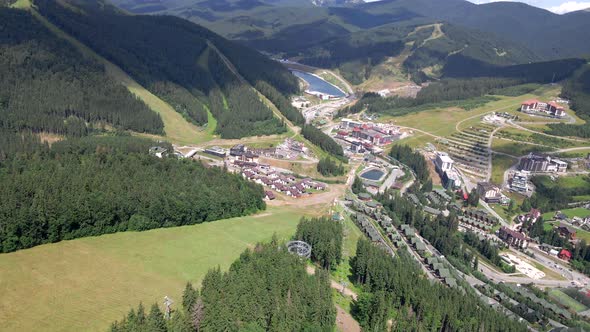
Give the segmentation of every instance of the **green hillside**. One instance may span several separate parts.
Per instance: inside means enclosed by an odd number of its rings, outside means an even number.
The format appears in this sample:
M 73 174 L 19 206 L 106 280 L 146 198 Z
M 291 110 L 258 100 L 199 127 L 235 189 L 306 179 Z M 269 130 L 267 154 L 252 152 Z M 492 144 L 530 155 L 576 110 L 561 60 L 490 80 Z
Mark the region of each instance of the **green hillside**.
M 19 10 L 0 7 L 0 56 L 0 128 L 6 132 L 18 132 L 49 133 L 70 136 L 84 136 L 94 132 L 100 132 L 106 127 L 155 134 L 163 134 L 163 123 L 159 116 L 137 99 L 124 87 L 107 75 L 103 66 L 94 60 L 86 59 L 72 46 L 63 40 L 58 38 L 27 12 Z
M 206 29 L 183 20 L 168 16 L 131 16 L 122 13 L 114 7 L 95 1 L 70 0 L 66 2 L 49 1 L 35 2 L 39 12 L 53 23 L 82 42 L 129 74 L 143 86 L 170 104 L 189 121 L 201 126 L 207 122 L 209 109 L 218 121 L 216 131 L 223 138 L 238 138 L 246 136 L 275 134 L 287 130 L 281 122 L 273 116 L 271 109 L 264 104 L 250 85 L 263 81 L 286 95 L 298 91 L 297 80 L 281 66 L 254 51 L 226 40 Z M 249 82 L 242 81 L 233 68 Z
M 295 59 L 307 64 L 340 70 L 346 78 L 358 84 L 371 77 L 373 68 L 386 60 L 403 54 L 403 58 L 394 60 L 405 64 L 395 70 L 410 74 L 418 82 L 440 76 L 449 56 L 459 54 L 467 59 L 497 65 L 511 65 L 543 60 L 578 57 L 590 54 L 590 44 L 586 32 L 590 30 L 590 13 L 583 11 L 561 15 L 520 3 L 501 2 L 479 5 L 463 0 L 392 0 L 335 6 L 333 1 L 323 2 L 324 7 L 309 6 L 310 1 L 232 0 L 217 1 L 201 0 L 178 0 L 174 1 L 156 1 L 160 7 L 156 12 L 176 15 L 204 25 L 225 36 L 270 53 Z M 423 37 L 411 33 L 415 28 L 441 23 L 442 34 L 436 38 Z M 135 12 L 147 12 L 145 0 L 114 0 L 122 7 Z M 403 48 L 413 42 L 410 50 Z M 422 28 L 421 34 L 428 33 Z
M 477 5 L 465 0 L 384 0 L 363 5 L 360 8 L 374 14 L 384 13 L 402 8 L 429 18 L 446 21 L 456 25 L 473 28 L 482 31 L 488 32 L 520 44 L 530 49 L 543 58 L 550 59 L 569 57 L 578 57 L 590 54 L 590 45 L 587 32 L 590 28 L 590 12 L 582 11 L 560 15 L 519 2 L 495 2 L 487 4 Z

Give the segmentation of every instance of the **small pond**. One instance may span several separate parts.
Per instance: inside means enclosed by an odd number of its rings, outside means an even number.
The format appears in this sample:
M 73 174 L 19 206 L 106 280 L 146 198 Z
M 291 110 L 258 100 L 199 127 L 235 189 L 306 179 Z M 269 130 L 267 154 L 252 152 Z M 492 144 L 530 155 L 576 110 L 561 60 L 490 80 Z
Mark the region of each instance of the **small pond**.
M 383 171 L 376 169 L 372 169 L 361 174 L 361 177 L 365 179 L 376 181 L 380 180 L 383 177 L 384 173 Z

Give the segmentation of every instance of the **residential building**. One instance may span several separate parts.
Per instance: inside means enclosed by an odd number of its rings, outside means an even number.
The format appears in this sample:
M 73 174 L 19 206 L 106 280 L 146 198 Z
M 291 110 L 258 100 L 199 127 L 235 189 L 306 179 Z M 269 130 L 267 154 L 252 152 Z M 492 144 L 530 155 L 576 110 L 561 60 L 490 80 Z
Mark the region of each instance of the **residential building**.
M 438 152 L 436 156 L 435 163 L 436 169 L 440 172 L 445 172 L 451 170 L 453 166 L 454 162 L 453 160 L 447 153 L 443 152 Z
M 557 230 L 560 236 L 561 236 L 568 240 L 575 240 L 576 236 L 576 231 L 575 229 L 568 226 L 563 225 L 559 225 L 557 228 Z
M 519 164 L 519 168 L 521 171 L 525 171 L 533 173 L 562 173 L 566 172 L 568 164 L 565 162 L 547 155 L 537 155 L 532 153 L 527 156 L 522 158 Z
M 441 179 L 445 188 L 447 189 L 451 189 L 451 190 L 460 188 L 462 185 L 462 181 L 461 177 L 455 169 L 452 169 L 445 172 L 441 174 Z
M 559 252 L 558 257 L 564 260 L 569 261 L 572 259 L 572 255 L 571 252 L 565 249 L 563 249 Z
M 522 249 L 526 249 L 529 243 L 529 239 L 523 234 L 508 228 L 504 226 L 502 226 L 499 231 L 498 236 L 510 246 L 516 247 Z
M 493 184 L 488 182 L 479 182 L 477 185 L 477 191 L 481 199 L 488 203 L 496 203 L 500 202 L 502 197 L 500 188 Z
M 510 183 L 510 188 L 515 191 L 520 192 L 526 192 L 529 190 L 528 179 L 529 172 L 525 171 L 520 171 L 522 172 L 516 172 L 513 176 Z
M 211 147 L 204 150 L 205 153 L 216 156 L 221 158 L 225 158 L 227 154 L 227 150 L 219 147 L 214 146 L 216 147 Z
M 534 100 L 529 100 L 522 103 L 520 110 L 525 113 L 531 114 L 548 116 L 560 118 L 565 116 L 565 109 L 561 106 L 556 103 L 552 102 L 547 102 L 549 103 L 538 101 L 540 100 L 532 99 Z

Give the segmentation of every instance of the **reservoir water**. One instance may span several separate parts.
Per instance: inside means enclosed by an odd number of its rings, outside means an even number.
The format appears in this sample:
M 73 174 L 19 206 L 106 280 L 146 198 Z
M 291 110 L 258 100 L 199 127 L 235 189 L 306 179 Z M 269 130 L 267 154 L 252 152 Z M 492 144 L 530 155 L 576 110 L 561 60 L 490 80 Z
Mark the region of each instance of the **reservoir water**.
M 317 92 L 337 97 L 344 97 L 345 93 L 338 88 L 332 84 L 316 76 L 304 72 L 293 70 L 292 73 L 296 76 L 304 80 L 309 84 L 308 90 Z
M 381 178 L 384 174 L 385 173 L 381 171 L 376 169 L 373 169 L 361 174 L 361 177 L 366 179 L 376 181 L 381 179 Z

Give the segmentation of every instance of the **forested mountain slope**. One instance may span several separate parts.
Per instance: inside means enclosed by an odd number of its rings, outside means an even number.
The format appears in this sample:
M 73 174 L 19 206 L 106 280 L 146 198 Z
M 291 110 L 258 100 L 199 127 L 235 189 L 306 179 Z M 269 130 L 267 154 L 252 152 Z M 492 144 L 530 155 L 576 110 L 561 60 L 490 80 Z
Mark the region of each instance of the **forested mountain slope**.
M 85 58 L 72 46 L 54 35 L 29 13 L 24 11 L 0 7 L 0 127 L 6 131 L 17 132 L 28 131 L 36 133 L 46 132 L 70 136 L 84 136 L 94 129 L 106 126 L 113 126 L 120 129 L 157 134 L 163 134 L 163 123 L 159 116 L 138 100 L 124 87 L 106 75 L 103 66 L 95 61 Z
M 582 11 L 560 15 L 519 2 L 495 2 L 487 4 L 477 5 L 465 0 L 385 0 L 377 2 L 369 3 L 360 6 L 360 8 L 374 14 L 384 13 L 402 8 L 423 16 L 492 33 L 523 45 L 527 47 L 544 58 L 549 59 L 584 56 L 590 54 L 590 47 L 588 31 L 590 31 L 590 12 Z
M 285 57 L 289 57 L 310 65 L 338 69 L 351 81 L 357 84 L 370 77 L 372 68 L 385 60 L 404 54 L 402 69 L 419 81 L 432 77 L 436 78 L 449 55 L 460 53 L 464 56 L 488 63 L 508 65 L 533 61 L 540 59 L 526 48 L 491 34 L 447 23 L 414 11 L 410 7 L 398 6 L 371 7 L 367 5 L 313 8 L 305 5 L 305 1 L 291 3 L 287 6 L 261 1 L 256 6 L 254 1 L 234 0 L 225 10 L 212 10 L 210 1 L 182 1 L 183 6 L 173 6 L 174 2 L 160 1 L 168 6 L 164 12 L 179 16 L 204 25 L 226 36 L 258 49 Z
M 284 125 L 274 117 L 270 108 L 263 103 L 250 85 L 265 83 L 270 86 L 270 93 L 279 95 L 292 93 L 298 90 L 296 79 L 283 67 L 252 50 L 228 41 L 206 29 L 175 17 L 165 16 L 130 16 L 101 1 L 84 1 L 72 0 L 59 2 L 50 0 L 34 2 L 38 11 L 53 23 L 91 48 L 99 54 L 123 69 L 142 85 L 170 104 L 189 121 L 201 125 L 207 123 L 207 111 L 211 112 L 218 120 L 217 132 L 224 138 L 237 138 L 245 136 L 272 134 L 285 131 Z M 218 52 L 223 54 L 250 84 L 241 81 L 229 69 Z

